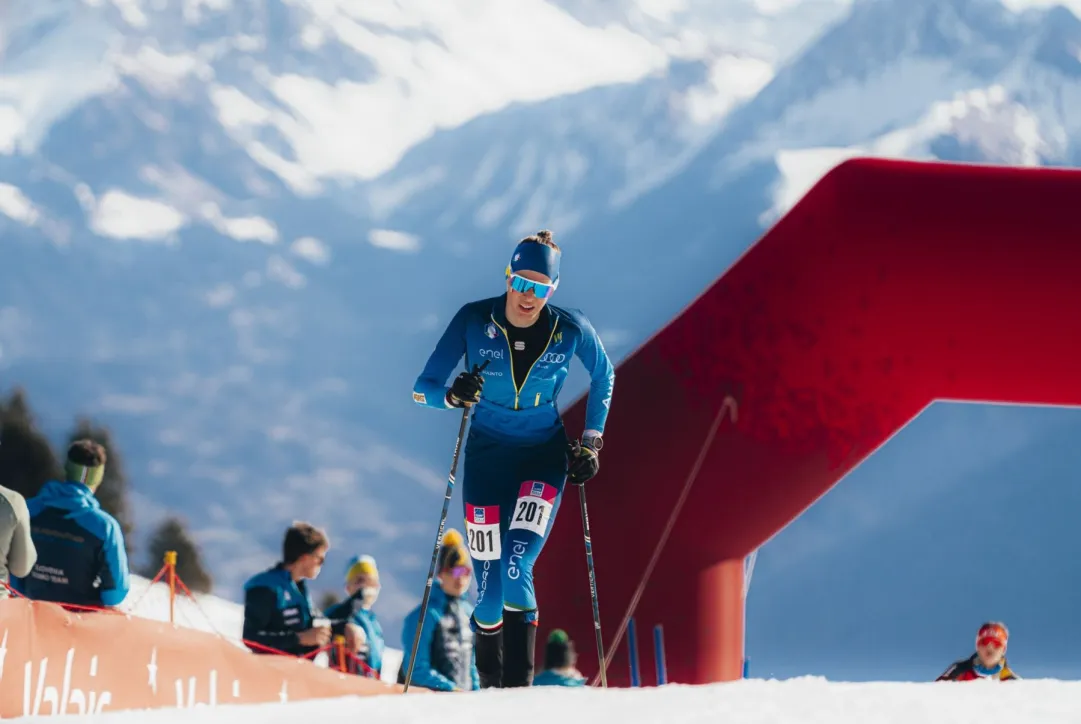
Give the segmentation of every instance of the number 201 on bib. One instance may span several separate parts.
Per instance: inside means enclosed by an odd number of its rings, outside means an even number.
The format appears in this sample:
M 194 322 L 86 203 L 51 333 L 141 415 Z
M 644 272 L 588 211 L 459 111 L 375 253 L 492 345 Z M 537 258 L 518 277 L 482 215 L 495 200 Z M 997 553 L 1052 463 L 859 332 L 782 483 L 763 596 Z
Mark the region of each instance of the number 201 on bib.
M 470 554 L 476 560 L 499 560 L 501 556 L 501 538 L 499 528 L 500 515 L 498 506 L 475 506 L 466 504 L 466 525 Z
M 511 521 L 510 529 L 525 529 L 533 532 L 540 536 L 544 537 L 550 519 L 557 493 L 556 489 L 552 486 L 540 481 L 527 481 L 522 484 Z

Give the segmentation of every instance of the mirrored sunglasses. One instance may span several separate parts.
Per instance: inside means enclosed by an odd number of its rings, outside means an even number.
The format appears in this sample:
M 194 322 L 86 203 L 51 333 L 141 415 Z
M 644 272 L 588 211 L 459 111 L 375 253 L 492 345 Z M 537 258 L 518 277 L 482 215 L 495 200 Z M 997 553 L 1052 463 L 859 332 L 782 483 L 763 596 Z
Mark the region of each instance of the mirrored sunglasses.
M 517 274 L 511 274 L 511 287 L 514 291 L 525 294 L 532 291 L 538 299 L 545 299 L 551 296 L 557 286 L 553 283 L 545 283 L 528 279 Z

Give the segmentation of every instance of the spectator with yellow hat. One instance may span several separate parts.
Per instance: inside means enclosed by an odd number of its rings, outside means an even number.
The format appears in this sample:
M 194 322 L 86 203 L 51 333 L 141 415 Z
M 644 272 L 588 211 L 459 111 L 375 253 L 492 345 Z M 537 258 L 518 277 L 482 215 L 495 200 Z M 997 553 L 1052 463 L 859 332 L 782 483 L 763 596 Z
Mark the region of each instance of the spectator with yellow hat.
M 435 691 L 467 691 L 480 689 L 474 649 L 474 634 L 469 622 L 475 608 L 465 597 L 472 581 L 472 568 L 470 556 L 460 532 L 450 528 L 444 535 L 438 556 L 436 572 L 436 585 L 432 586 L 418 645 L 411 683 Z M 402 641 L 405 657 L 399 678 L 402 683 L 408 667 L 420 613 L 419 604 L 405 619 L 402 630 Z
M 373 609 L 381 588 L 378 569 L 374 558 L 369 555 L 355 556 L 348 562 L 345 573 L 345 588 L 348 598 L 328 608 L 323 614 L 332 622 L 334 634 L 345 634 L 352 654 L 365 665 L 358 668 L 358 673 L 376 678 L 380 678 L 385 644 L 383 630 Z M 351 624 L 356 628 L 350 629 L 346 624 Z

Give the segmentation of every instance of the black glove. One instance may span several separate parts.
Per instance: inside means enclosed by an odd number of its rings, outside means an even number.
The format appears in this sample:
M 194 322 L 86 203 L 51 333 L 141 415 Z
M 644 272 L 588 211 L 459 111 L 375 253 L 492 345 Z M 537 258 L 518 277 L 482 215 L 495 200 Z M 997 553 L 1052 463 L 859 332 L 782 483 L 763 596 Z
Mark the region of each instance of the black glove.
M 447 402 L 453 407 L 471 406 L 480 399 L 484 383 L 484 379 L 481 373 L 482 368 L 474 367 L 472 372 L 461 372 L 453 382 L 447 394 Z
M 574 441 L 570 443 L 569 451 L 568 476 L 569 482 L 576 485 L 582 485 L 596 475 L 599 469 L 599 457 L 598 453 L 601 446 L 600 438 L 588 438 L 582 442 Z

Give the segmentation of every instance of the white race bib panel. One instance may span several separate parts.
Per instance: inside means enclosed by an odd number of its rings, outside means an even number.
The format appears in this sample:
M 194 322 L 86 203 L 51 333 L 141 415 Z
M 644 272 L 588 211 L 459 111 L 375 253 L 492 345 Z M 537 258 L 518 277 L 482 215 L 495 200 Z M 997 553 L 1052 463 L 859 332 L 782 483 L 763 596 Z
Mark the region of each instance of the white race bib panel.
M 526 529 L 544 538 L 557 494 L 556 488 L 541 481 L 527 481 L 522 484 L 511 521 L 510 529 Z
M 482 561 L 493 560 L 499 561 L 501 557 L 501 543 L 499 527 L 499 506 L 475 506 L 466 504 L 466 524 L 469 550 L 473 559 Z

